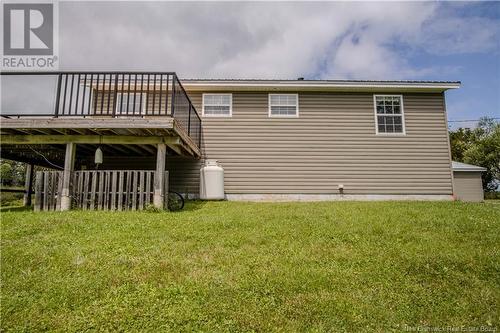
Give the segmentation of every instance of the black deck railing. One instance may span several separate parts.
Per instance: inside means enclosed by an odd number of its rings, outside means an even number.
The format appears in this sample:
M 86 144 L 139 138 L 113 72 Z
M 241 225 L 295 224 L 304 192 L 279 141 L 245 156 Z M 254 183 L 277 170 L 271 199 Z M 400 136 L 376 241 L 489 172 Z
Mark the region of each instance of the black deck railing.
M 185 90 L 174 72 L 1 72 L 2 76 L 28 77 L 28 81 L 24 85 L 18 82 L 18 88 L 11 88 L 14 101 L 8 104 L 12 107 L 2 105 L 0 115 L 7 118 L 32 116 L 69 117 L 117 117 L 121 118 L 132 117 L 173 117 L 199 147 L 201 143 L 201 119 Z M 45 97 L 53 100 L 50 107 L 41 108 L 42 103 L 35 103 L 21 112 L 16 109 L 16 103 L 22 104 L 23 99 L 30 99 L 33 95 L 42 93 L 36 89 L 36 81 L 32 78 L 40 76 L 51 77 L 55 87 Z M 8 84 L 6 77 L 2 77 L 3 88 Z M 35 86 L 28 89 L 28 83 Z M 39 85 L 46 85 L 41 80 Z

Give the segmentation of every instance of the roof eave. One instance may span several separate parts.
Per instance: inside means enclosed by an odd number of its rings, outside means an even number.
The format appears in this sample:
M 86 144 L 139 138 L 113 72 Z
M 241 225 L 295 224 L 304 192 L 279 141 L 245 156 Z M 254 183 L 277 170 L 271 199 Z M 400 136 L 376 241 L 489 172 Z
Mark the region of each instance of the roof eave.
M 349 82 L 338 82 L 302 81 L 288 82 L 278 81 L 274 82 L 254 81 L 227 81 L 181 80 L 183 85 L 187 90 L 236 91 L 272 91 L 277 90 L 300 91 L 342 91 L 365 92 L 389 92 L 393 91 L 404 92 L 416 92 L 420 91 L 433 92 L 442 92 L 451 89 L 456 89 L 460 87 L 460 82 L 440 83 L 429 83 L 425 82 L 419 83 L 383 83 L 379 82 L 375 83 Z

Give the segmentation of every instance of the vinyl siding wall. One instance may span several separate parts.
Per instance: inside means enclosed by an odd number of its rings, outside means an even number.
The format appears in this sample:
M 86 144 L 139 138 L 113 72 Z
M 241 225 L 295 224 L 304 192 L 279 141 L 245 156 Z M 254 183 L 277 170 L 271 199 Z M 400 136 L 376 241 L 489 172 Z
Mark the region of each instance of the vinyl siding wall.
M 471 202 L 479 202 L 484 200 L 484 194 L 482 186 L 481 172 L 466 172 L 454 171 L 454 190 L 458 200 L 466 201 Z
M 403 94 L 406 135 L 376 135 L 372 93 L 299 93 L 299 118 L 268 118 L 268 94 L 264 92 L 233 92 L 233 114 L 231 118 L 203 118 L 203 131 L 202 150 L 205 158 L 219 160 L 225 170 L 225 190 L 227 194 L 338 194 L 338 184 L 344 184 L 344 194 L 452 194 L 452 182 L 443 94 Z M 173 189 L 187 193 L 198 193 L 199 173 L 200 162 L 182 158 L 169 158 L 167 164 Z M 198 111 L 202 113 L 202 94 L 198 92 L 188 92 Z

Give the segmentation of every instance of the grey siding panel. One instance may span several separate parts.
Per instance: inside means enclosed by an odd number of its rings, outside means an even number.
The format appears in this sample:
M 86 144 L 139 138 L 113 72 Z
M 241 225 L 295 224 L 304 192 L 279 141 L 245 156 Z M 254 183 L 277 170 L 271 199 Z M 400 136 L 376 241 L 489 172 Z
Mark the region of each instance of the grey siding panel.
M 343 184 L 345 194 L 452 194 L 452 183 L 447 138 L 447 127 L 442 94 L 405 94 L 403 98 L 406 128 L 406 136 L 390 136 L 376 135 L 372 93 L 299 93 L 299 118 L 268 118 L 268 93 L 233 92 L 233 118 L 203 118 L 203 140 L 202 147 L 204 158 L 220 160 L 225 170 L 225 189 L 228 194 L 292 193 L 299 194 L 325 194 L 338 193 L 338 185 Z M 178 190 L 188 189 L 194 192 L 198 192 L 199 162 L 171 159 L 170 168 L 172 186 Z M 188 93 L 201 115 L 201 93 Z M 182 179 L 172 176 L 179 175 Z
M 458 200 L 473 202 L 479 202 L 484 200 L 484 194 L 482 186 L 481 172 L 464 172 L 454 171 L 454 190 Z
M 199 171 L 201 164 L 200 160 L 195 160 L 191 158 L 181 157 L 167 157 L 166 167 L 169 172 L 169 185 L 171 190 L 183 193 L 195 194 L 199 194 Z

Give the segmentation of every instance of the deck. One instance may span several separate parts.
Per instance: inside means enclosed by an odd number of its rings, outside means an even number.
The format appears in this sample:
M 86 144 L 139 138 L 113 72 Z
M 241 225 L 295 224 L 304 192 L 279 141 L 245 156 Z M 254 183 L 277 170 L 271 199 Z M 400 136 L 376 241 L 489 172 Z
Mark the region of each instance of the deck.
M 63 156 L 58 156 L 57 151 L 64 152 L 64 147 L 56 146 L 70 142 L 78 144 L 79 151 L 78 156 L 79 161 L 93 154 L 98 145 L 107 156 L 147 156 L 154 155 L 156 150 L 154 145 L 160 142 L 167 144 L 167 154 L 190 156 L 200 159 L 201 129 L 201 119 L 175 73 L 167 72 L 5 72 L 1 75 L 3 90 L 0 128 L 2 157 L 22 161 L 34 161 L 46 166 L 46 160 L 34 151 L 32 145 L 37 145 L 37 149 L 52 156 L 59 162 L 63 162 Z
M 21 117 L 12 119 L 3 118 L 0 122 L 0 146 L 2 157 L 23 162 L 38 162 L 34 164 L 50 167 L 44 159 L 34 151 L 52 156 L 56 164 L 64 162 L 64 144 L 72 142 L 78 145 L 78 166 L 85 160 L 93 158 L 97 146 L 101 148 L 106 156 L 127 156 L 136 157 L 155 156 L 157 143 L 165 143 L 170 150 L 166 154 L 190 156 L 197 159 L 202 155 L 198 146 L 173 117 L 160 119 L 154 118 L 119 119 L 115 118 L 107 119 L 101 119 L 83 118 L 79 119 L 67 118 L 40 118 Z
M 124 158 L 130 162 L 122 166 L 121 170 L 146 169 L 135 162 L 141 158 L 157 156 L 156 175 L 163 175 L 165 168 L 165 159 L 169 156 L 183 155 L 197 159 L 201 157 L 201 139 L 202 135 L 201 118 L 174 72 L 3 72 L 0 77 L 3 88 L 0 115 L 0 146 L 2 158 L 65 171 L 61 179 L 61 197 L 69 196 L 73 170 L 93 170 L 107 165 L 96 165 L 93 160 L 98 147 L 103 153 L 105 162 L 114 158 Z M 163 180 L 155 186 L 163 198 Z M 61 210 L 69 209 L 68 204 L 62 200 Z

